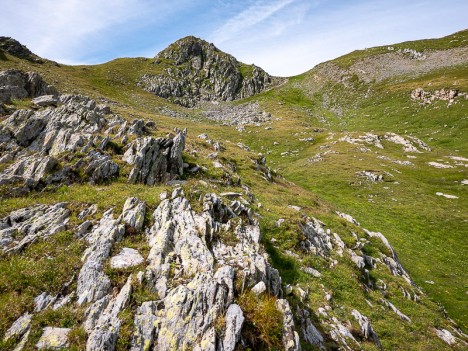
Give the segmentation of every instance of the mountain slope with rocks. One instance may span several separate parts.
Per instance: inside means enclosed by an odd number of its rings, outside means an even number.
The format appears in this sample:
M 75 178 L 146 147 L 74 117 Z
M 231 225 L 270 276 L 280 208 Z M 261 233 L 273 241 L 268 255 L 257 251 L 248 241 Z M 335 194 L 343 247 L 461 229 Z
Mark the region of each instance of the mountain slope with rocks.
M 156 56 L 153 64 L 163 66 L 163 73 L 157 75 L 145 74 L 141 78 L 138 84 L 146 90 L 164 98 L 168 98 L 174 102 L 187 107 L 194 107 L 198 101 L 230 101 L 250 97 L 263 91 L 272 86 L 273 78 L 262 69 L 254 65 L 248 66 L 237 61 L 234 57 L 219 50 L 212 44 L 197 38 L 190 36 L 175 42 Z
M 182 38 L 152 59 L 120 59 L 96 66 L 62 66 L 46 60 L 39 62 L 1 48 L 0 67 L 0 308 L 0 350 L 462 350 L 468 347 L 463 269 L 466 226 L 467 145 L 463 136 L 466 126 L 466 32 L 437 40 L 398 44 L 355 53 L 318 66 L 302 75 L 279 82 L 257 67 L 247 67 L 206 42 L 193 37 Z M 442 64 L 434 58 L 451 57 Z

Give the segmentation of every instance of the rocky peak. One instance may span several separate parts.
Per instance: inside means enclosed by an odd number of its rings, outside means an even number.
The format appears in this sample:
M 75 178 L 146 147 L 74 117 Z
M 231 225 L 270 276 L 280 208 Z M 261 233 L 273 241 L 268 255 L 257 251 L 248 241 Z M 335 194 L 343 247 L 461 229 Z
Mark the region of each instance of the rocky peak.
M 27 47 L 16 40 L 10 37 L 0 36 L 0 49 L 10 54 L 19 58 L 25 59 L 42 64 L 43 60 L 29 50 Z
M 271 77 L 262 69 L 254 65 L 249 66 L 239 62 L 232 56 L 221 51 L 212 44 L 192 36 L 181 39 L 170 45 L 156 56 L 153 64 L 161 66 L 161 73 L 153 75 L 147 74 L 140 79 L 139 86 L 150 92 L 184 106 L 191 107 L 197 105 L 199 101 L 230 101 L 251 96 L 264 90 L 271 85 Z
M 194 59 L 197 60 L 202 60 L 207 57 L 212 57 L 214 53 L 220 53 L 222 52 L 212 44 L 200 39 L 193 36 L 188 36 L 178 40 L 159 53 L 156 57 L 156 63 L 158 63 L 161 58 L 174 61 L 175 65 L 180 65 L 184 63 L 188 62 Z

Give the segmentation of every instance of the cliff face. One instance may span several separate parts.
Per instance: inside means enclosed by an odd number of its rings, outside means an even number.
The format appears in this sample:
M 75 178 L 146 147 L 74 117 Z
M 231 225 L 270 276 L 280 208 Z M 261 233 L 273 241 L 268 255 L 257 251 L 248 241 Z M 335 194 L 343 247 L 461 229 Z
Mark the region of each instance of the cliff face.
M 219 50 L 214 45 L 200 39 L 190 36 L 177 41 L 161 52 L 156 57 L 154 64 L 164 66 L 163 73 L 154 75 L 147 74 L 142 77 L 138 85 L 158 96 L 169 99 L 174 102 L 187 107 L 194 107 L 199 100 L 211 101 L 229 101 L 254 95 L 268 88 L 271 83 L 271 77 L 262 69 L 254 65 L 248 66 L 237 61 L 234 57 Z

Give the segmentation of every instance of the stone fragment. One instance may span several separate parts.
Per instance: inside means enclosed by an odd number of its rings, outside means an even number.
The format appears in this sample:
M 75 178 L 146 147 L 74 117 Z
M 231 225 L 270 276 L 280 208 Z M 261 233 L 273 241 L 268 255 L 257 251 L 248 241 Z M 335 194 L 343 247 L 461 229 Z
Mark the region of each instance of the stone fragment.
M 47 205 L 38 205 L 13 211 L 6 217 L 0 220 L 0 243 L 5 252 L 16 252 L 21 250 L 30 244 L 41 238 L 46 238 L 60 231 L 65 230 L 71 212 L 66 207 L 67 203 L 59 203 L 51 206 Z
M 29 330 L 31 326 L 31 323 L 32 315 L 27 312 L 18 318 L 6 332 L 4 337 L 4 341 L 8 341 L 11 338 L 19 338 L 26 334 Z
M 69 345 L 68 339 L 68 335 L 71 329 L 67 328 L 44 327 L 43 333 L 35 347 L 40 350 L 42 349 L 53 350 L 61 350 L 66 349 Z
M 84 263 L 79 273 L 77 285 L 77 304 L 81 305 L 88 302 L 93 302 L 102 298 L 107 294 L 111 286 L 110 280 L 103 271 L 103 267 L 106 260 L 110 253 L 111 248 L 115 241 L 119 241 L 122 237 L 124 233 L 124 227 L 118 220 L 114 220 L 112 211 L 107 211 L 100 220 L 99 224 L 88 237 L 90 242 L 91 246 L 86 249 L 82 259 Z
M 438 337 L 446 343 L 451 346 L 456 344 L 457 342 L 456 338 L 455 338 L 451 332 L 445 329 L 435 329 L 435 332 Z
M 139 253 L 137 250 L 130 248 L 123 248 L 119 254 L 111 258 L 110 263 L 111 267 L 115 269 L 120 269 L 133 267 L 140 264 L 144 262 L 144 258 Z
M 34 103 L 34 104 L 42 107 L 51 106 L 56 106 L 58 102 L 58 99 L 53 95 L 45 95 L 32 99 L 32 103 Z
M 136 229 L 138 231 L 142 230 L 146 211 L 146 204 L 142 201 L 134 197 L 131 197 L 126 200 L 122 213 L 122 219 L 124 223 L 131 227 Z
M 224 351 L 235 351 L 236 346 L 240 339 L 242 326 L 244 321 L 243 313 L 239 305 L 235 304 L 231 304 L 228 309 L 225 316 L 226 322 L 225 334 L 223 342 Z
M 278 299 L 276 302 L 276 307 L 283 315 L 283 345 L 285 351 L 297 351 L 301 350 L 301 348 L 299 340 L 299 336 L 295 330 L 294 323 L 293 315 L 289 305 L 288 301 L 284 299 Z
M 261 281 L 255 285 L 252 289 L 252 292 L 256 295 L 260 295 L 264 293 L 267 289 L 265 283 L 262 281 Z
M 124 161 L 133 166 L 128 179 L 129 183 L 143 183 L 149 185 L 154 185 L 158 183 L 165 182 L 180 177 L 183 173 L 183 167 L 182 152 L 185 146 L 185 141 L 186 131 L 179 132 L 173 139 L 156 138 L 148 137 L 138 139 L 130 145 L 129 149 L 124 153 Z
M 56 298 L 56 297 L 46 292 L 43 292 L 43 293 L 37 296 L 34 300 L 34 306 L 35 304 L 34 312 L 39 312 L 45 309 L 54 302 L 55 302 Z
M 128 304 L 132 287 L 132 275 L 130 275 L 126 283 L 115 297 L 111 299 L 94 326 L 89 335 L 86 346 L 86 350 L 89 351 L 114 350 L 119 333 L 121 321 L 118 317 L 119 312 L 123 310 Z
M 316 278 L 319 278 L 323 275 L 320 272 L 315 269 L 311 267 L 302 267 L 301 270 L 310 275 Z
M 378 336 L 373 329 L 369 319 L 358 311 L 354 309 L 351 313 L 356 320 L 357 320 L 359 324 L 361 329 L 361 333 L 364 338 L 373 342 L 378 348 L 382 349 L 382 346 L 380 340 Z
M 155 340 L 155 335 L 158 330 L 157 307 L 157 303 L 153 301 L 148 301 L 143 303 L 137 310 L 134 323 L 135 329 L 134 336 L 132 342 L 131 351 L 145 351 L 150 350 L 153 348 Z
M 397 309 L 390 301 L 384 299 L 380 299 L 380 302 L 389 308 L 403 320 L 410 323 L 412 322 L 410 318 Z

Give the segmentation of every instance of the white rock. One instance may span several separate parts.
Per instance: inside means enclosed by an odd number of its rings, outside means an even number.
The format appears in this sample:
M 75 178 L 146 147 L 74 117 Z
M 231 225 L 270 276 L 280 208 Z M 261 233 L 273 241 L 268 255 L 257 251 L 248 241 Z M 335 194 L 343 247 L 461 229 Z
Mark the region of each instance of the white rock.
M 17 319 L 7 331 L 5 334 L 4 341 L 8 341 L 11 338 L 18 338 L 22 336 L 27 333 L 30 328 L 31 324 L 32 315 L 26 312 L 26 313 Z
M 295 330 L 294 321 L 293 315 L 289 305 L 288 301 L 284 299 L 278 299 L 276 302 L 276 306 L 277 310 L 283 314 L 283 345 L 285 351 L 300 351 L 301 349 L 300 345 L 299 336 Z
M 262 281 L 258 283 L 252 288 L 252 292 L 257 295 L 260 295 L 265 292 L 267 288 L 266 287 L 265 283 Z
M 144 262 L 144 258 L 137 250 L 130 248 L 123 248 L 119 254 L 111 258 L 110 263 L 112 268 L 119 269 L 133 267 L 140 264 Z
M 436 192 L 437 197 L 438 196 L 440 196 L 450 199 L 457 199 L 460 197 L 453 195 L 445 194 L 441 192 Z
M 319 278 L 323 275 L 320 272 L 311 267 L 302 267 L 301 270 L 317 278 Z
M 457 343 L 457 341 L 456 339 L 448 330 L 444 329 L 435 329 L 436 335 L 445 342 L 449 345 L 453 345 Z
M 240 307 L 236 304 L 231 304 L 228 309 L 225 316 L 226 322 L 225 333 L 224 342 L 223 340 L 224 351 L 234 351 L 239 340 L 241 335 L 241 331 L 244 320 L 243 312 Z
M 288 205 L 288 208 L 292 209 L 296 211 L 301 211 L 302 208 L 298 206 L 292 205 Z
M 62 328 L 46 327 L 43 329 L 43 333 L 38 342 L 35 346 L 39 349 L 56 350 L 60 350 L 64 349 L 68 347 L 68 335 L 71 329 L 67 328 Z
M 446 169 L 453 168 L 455 167 L 447 164 L 443 164 L 438 162 L 428 162 L 428 165 L 432 166 L 436 168 Z
M 124 222 L 131 227 L 135 228 L 138 231 L 142 229 L 146 210 L 146 206 L 144 202 L 134 197 L 129 197 L 125 202 L 122 213 L 122 218 Z

